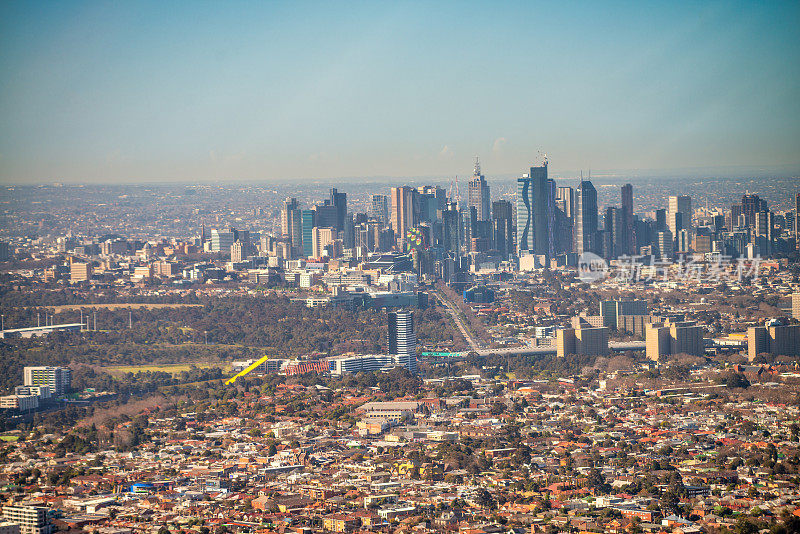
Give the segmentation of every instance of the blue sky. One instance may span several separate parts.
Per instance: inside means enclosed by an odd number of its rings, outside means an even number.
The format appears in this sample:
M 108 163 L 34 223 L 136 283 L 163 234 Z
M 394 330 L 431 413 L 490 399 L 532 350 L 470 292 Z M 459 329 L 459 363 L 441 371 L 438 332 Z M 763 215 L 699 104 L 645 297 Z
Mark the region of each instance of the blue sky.
M 800 7 L 799 2 L 318 2 L 3 2 L 0 9 L 0 179 L 5 183 L 245 180 L 303 180 L 315 178 L 470 174 L 473 155 L 480 155 L 486 175 L 520 173 L 546 151 L 555 172 L 582 169 L 664 169 L 711 166 L 794 165 L 800 163 Z

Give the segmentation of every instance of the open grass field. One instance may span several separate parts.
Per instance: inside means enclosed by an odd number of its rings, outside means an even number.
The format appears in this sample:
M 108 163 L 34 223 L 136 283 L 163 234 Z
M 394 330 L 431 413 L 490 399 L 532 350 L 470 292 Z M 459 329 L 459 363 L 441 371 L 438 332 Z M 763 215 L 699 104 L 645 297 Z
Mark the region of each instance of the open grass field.
M 109 310 L 122 309 L 156 309 L 169 308 L 192 307 L 202 307 L 202 304 L 163 303 L 111 303 L 107 304 L 88 304 L 62 305 L 53 307 L 54 313 L 61 313 L 67 311 L 76 311 L 82 309 L 105 309 Z
M 7 442 L 11 442 L 19 440 L 19 436 L 9 435 L 2 435 L 4 436 L 0 436 L 0 441 Z
M 197 363 L 173 364 L 153 364 L 122 366 L 115 366 L 103 367 L 102 369 L 112 375 L 120 375 L 124 373 L 150 372 L 167 372 L 174 375 L 183 371 L 189 371 L 193 366 L 199 368 L 205 368 L 218 367 L 227 370 L 230 366 L 225 363 L 218 363 L 196 362 Z

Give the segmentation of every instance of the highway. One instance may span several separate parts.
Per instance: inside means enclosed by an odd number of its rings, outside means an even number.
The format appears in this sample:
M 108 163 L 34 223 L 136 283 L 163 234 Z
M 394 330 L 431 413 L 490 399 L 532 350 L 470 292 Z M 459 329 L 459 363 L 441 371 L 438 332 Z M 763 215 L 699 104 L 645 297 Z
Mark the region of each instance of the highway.
M 480 353 L 480 347 L 461 319 L 458 308 L 444 296 L 441 292 L 437 291 L 435 294 L 437 299 L 444 305 L 450 315 L 453 319 L 460 331 L 472 350 Z

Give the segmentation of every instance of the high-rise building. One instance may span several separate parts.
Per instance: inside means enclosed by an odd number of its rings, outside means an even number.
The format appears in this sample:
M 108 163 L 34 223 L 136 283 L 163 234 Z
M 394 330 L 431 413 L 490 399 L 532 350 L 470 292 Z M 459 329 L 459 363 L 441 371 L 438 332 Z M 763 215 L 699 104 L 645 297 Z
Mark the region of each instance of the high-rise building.
M 92 264 L 88 262 L 78 262 L 72 261 L 70 265 L 70 281 L 73 283 L 87 281 L 91 280 L 92 274 Z
M 231 247 L 230 251 L 231 257 L 231 262 L 241 262 L 247 259 L 248 255 L 247 251 L 244 247 L 242 241 L 236 241 Z
M 398 240 L 404 240 L 409 229 L 413 228 L 415 224 L 414 201 L 416 190 L 407 186 L 391 188 L 391 207 L 390 220 L 392 228 Z
M 299 254 L 302 252 L 302 229 L 301 212 L 298 201 L 294 198 L 284 200 L 281 212 L 281 231 L 282 237 L 288 239 L 293 250 Z
M 211 252 L 229 252 L 231 246 L 235 240 L 233 231 L 220 231 L 216 229 L 212 229 L 211 234 Z
M 668 355 L 685 354 L 696 356 L 703 356 L 705 350 L 701 326 L 697 326 L 692 322 L 673 322 L 667 321 L 663 323 L 651 323 L 645 325 L 646 357 L 652 360 L 658 360 L 660 356 Z
M 517 180 L 516 207 L 517 233 L 517 253 L 526 251 L 532 254 L 546 255 L 553 256 L 553 237 L 555 193 L 553 185 L 547 178 L 547 160 L 541 167 L 530 167 L 530 173 L 524 175 Z
M 797 193 L 795 197 L 795 206 L 794 215 L 795 219 L 794 224 L 795 239 L 796 243 L 796 247 L 800 250 L 800 193 Z
M 460 255 L 461 238 L 460 237 L 461 230 L 460 219 L 460 214 L 455 202 L 448 204 L 442 214 L 443 236 L 443 240 L 442 244 L 445 252 L 458 256 Z
M 336 219 L 335 228 L 339 231 L 343 231 L 345 228 L 345 223 L 347 215 L 347 194 L 338 192 L 336 188 L 330 188 L 330 203 L 336 210 Z
M 370 209 L 370 217 L 380 222 L 385 226 L 389 224 L 389 210 L 388 197 L 385 195 L 372 195 Z
M 757 355 L 765 353 L 779 356 L 796 356 L 800 355 L 800 325 L 778 325 L 774 326 L 750 327 L 747 332 L 748 348 L 748 358 L 752 361 Z
M 621 241 L 622 245 L 618 251 L 618 254 L 632 254 L 635 249 L 634 220 L 633 215 L 633 186 L 630 184 L 624 184 L 621 189 L 621 214 L 622 218 L 621 225 Z
M 416 338 L 414 328 L 413 313 L 408 311 L 393 311 L 388 313 L 388 353 L 394 355 L 398 355 L 400 364 L 413 374 L 417 374 L 416 349 Z
M 742 206 L 742 213 L 745 217 L 745 226 L 754 226 L 757 212 L 767 211 L 767 204 L 764 199 L 760 199 L 757 194 L 746 194 L 742 196 L 741 208 Z
M 792 314 L 793 318 L 800 320 L 800 292 L 792 292 Z
M 323 256 L 323 252 L 325 248 L 332 244 L 336 238 L 336 230 L 333 228 L 328 228 L 314 227 L 312 231 L 312 256 L 315 258 L 319 258 Z
M 478 221 L 486 221 L 490 220 L 490 189 L 484 177 L 481 173 L 480 163 L 478 157 L 476 156 L 473 176 L 469 183 L 468 198 L 470 207 L 475 207 Z
M 574 190 L 572 187 L 565 186 L 556 188 L 556 198 L 555 196 L 556 205 L 564 214 L 569 219 L 573 219 L 574 215 Z
M 303 256 L 308 257 L 312 257 L 314 253 L 314 244 L 313 229 L 315 225 L 315 220 L 316 210 L 305 209 L 301 211 L 301 222 L 302 234 Z
M 657 232 L 657 245 L 660 259 L 665 260 L 670 260 L 674 258 L 674 241 L 672 233 L 668 228 L 663 231 Z
M 35 366 L 26 366 L 23 370 L 23 382 L 25 386 L 48 386 L 55 395 L 60 395 L 69 391 L 71 386 L 71 369 L 63 367 Z
M 755 212 L 752 226 L 753 228 L 753 240 L 758 246 L 762 255 L 769 256 L 772 254 L 772 250 L 775 238 L 774 231 L 774 213 L 766 209 L 766 211 L 759 211 Z
M 683 228 L 691 229 L 692 215 L 692 205 L 690 196 L 680 195 L 673 195 L 668 197 L 668 205 L 667 224 L 674 237 L 678 231 Z M 682 216 L 678 219 L 673 215 L 679 212 Z M 677 227 L 678 220 L 680 220 L 681 227 Z
M 503 258 L 513 253 L 513 214 L 512 205 L 509 201 L 501 200 L 492 203 L 493 231 L 493 237 L 494 247 Z
M 575 208 L 575 225 L 574 229 L 575 247 L 575 253 L 580 254 L 587 252 L 597 253 L 601 252 L 598 242 L 598 216 L 597 193 L 593 185 L 590 181 L 582 180 L 579 185 L 576 191 Z
M 667 214 L 665 209 L 658 209 L 655 213 L 655 232 L 663 231 L 667 229 Z
M 601 356 L 607 355 L 609 349 L 608 345 L 609 331 L 608 327 L 593 327 L 587 324 L 577 324 L 574 328 L 566 329 L 560 329 L 556 331 L 556 348 L 558 357 L 563 357 L 570 354 L 580 355 Z
M 601 301 L 600 306 L 600 314 L 603 320 L 603 325 L 611 328 L 618 329 L 618 320 L 620 316 L 640 316 L 647 315 L 648 311 L 647 306 L 647 301 L 643 300 L 626 300 L 622 301 Z
M 607 259 L 614 259 L 624 253 L 625 245 L 623 236 L 624 232 L 623 225 L 622 214 L 621 210 L 615 207 L 606 207 L 604 214 L 603 249 L 603 256 Z

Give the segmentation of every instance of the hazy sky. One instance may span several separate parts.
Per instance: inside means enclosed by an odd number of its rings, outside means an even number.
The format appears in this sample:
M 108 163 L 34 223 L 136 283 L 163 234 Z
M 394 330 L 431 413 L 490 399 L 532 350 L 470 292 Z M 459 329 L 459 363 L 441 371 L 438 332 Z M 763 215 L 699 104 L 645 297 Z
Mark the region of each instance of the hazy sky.
M 480 154 L 486 175 L 521 172 L 546 151 L 553 169 L 647 169 L 731 165 L 800 164 L 800 2 L 462 2 L 97 2 L 6 2 L 0 3 L 0 181 L 8 183 L 65 181 L 96 182 L 286 179 L 470 174 L 473 155 Z

